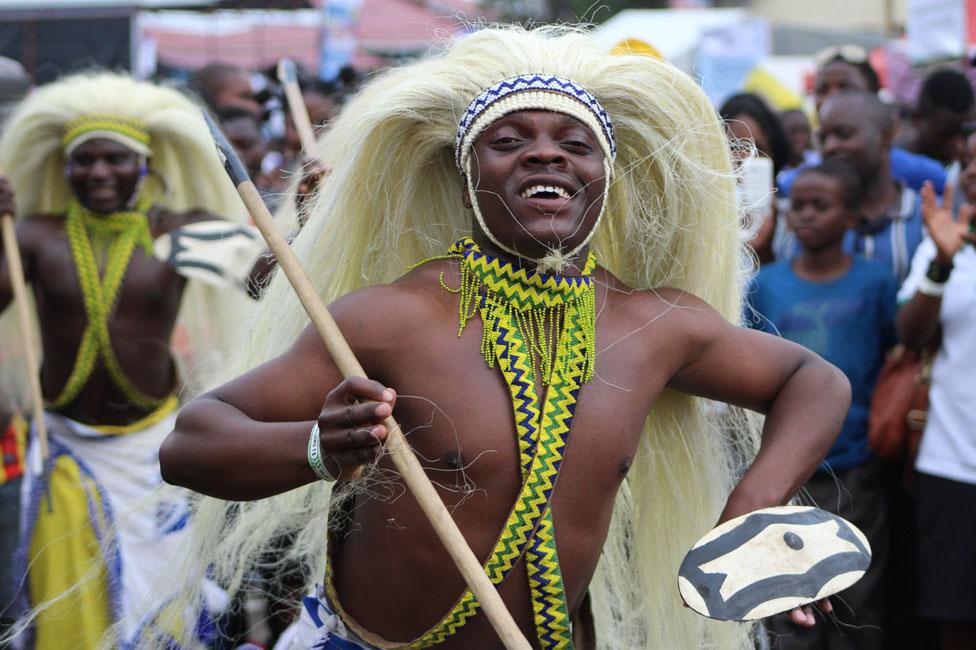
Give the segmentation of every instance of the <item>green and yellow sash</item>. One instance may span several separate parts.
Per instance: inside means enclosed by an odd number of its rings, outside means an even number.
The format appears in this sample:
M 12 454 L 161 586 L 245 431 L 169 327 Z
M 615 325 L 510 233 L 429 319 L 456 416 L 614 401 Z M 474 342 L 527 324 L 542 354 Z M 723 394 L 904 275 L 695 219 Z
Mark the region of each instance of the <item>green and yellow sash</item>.
M 88 323 L 82 337 L 73 369 L 60 395 L 47 406 L 56 411 L 75 401 L 93 373 L 97 359 L 101 359 L 112 380 L 129 402 L 147 410 L 158 408 L 165 400 L 152 397 L 139 391 L 125 375 L 111 346 L 108 323 L 116 303 L 121 285 L 136 246 L 142 247 L 148 256 L 152 256 L 153 244 L 146 213 L 147 206 L 141 202 L 135 211 L 114 213 L 110 215 L 95 215 L 75 201 L 68 208 L 65 226 L 83 297 Z M 92 243 L 92 237 L 108 246 L 104 274 L 100 274 Z
M 525 556 L 539 646 L 545 649 L 569 649 L 573 648 L 570 621 L 555 542 L 555 530 L 550 505 L 574 414 L 579 388 L 593 376 L 595 356 L 595 295 L 591 274 L 597 263 L 591 254 L 580 277 L 547 276 L 483 254 L 473 240 L 461 239 L 445 256 L 430 259 L 459 259 L 462 285 L 453 290 L 441 280 L 442 287 L 459 294 L 459 337 L 469 320 L 479 313 L 483 324 L 481 351 L 490 368 L 498 366 L 511 392 L 523 486 L 484 569 L 492 583 L 499 584 L 508 576 L 520 557 Z M 447 615 L 421 637 L 407 644 L 388 644 L 383 647 L 416 649 L 432 647 L 451 636 L 477 612 L 479 605 L 473 594 L 467 589 Z M 331 559 L 326 572 L 326 592 L 333 605 L 341 612 L 332 579 Z M 540 397 L 541 387 L 546 385 L 544 402 Z

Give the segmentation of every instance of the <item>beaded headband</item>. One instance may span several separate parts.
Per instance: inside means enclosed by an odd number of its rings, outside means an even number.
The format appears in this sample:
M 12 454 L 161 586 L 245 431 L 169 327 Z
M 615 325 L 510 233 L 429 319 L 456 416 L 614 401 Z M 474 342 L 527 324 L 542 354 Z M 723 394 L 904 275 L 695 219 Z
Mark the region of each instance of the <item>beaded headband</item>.
M 465 179 L 474 214 L 481 229 L 496 247 L 512 255 L 525 257 L 498 239 L 487 226 L 478 203 L 474 179 L 470 171 L 470 154 L 473 144 L 482 131 L 498 119 L 510 113 L 523 110 L 543 110 L 561 113 L 574 117 L 589 127 L 597 139 L 604 155 L 605 182 L 600 212 L 593 227 L 583 241 L 567 252 L 559 246 L 550 249 L 544 257 L 534 260 L 539 271 L 545 273 L 560 273 L 589 242 L 595 233 L 606 209 L 616 150 L 613 126 L 607 112 L 593 95 L 577 83 L 557 76 L 538 74 L 525 74 L 503 80 L 485 90 L 468 105 L 460 121 L 455 143 L 455 162 Z
M 607 160 L 615 159 L 616 147 L 613 128 L 609 115 L 596 98 L 584 88 L 575 82 L 558 76 L 539 74 L 526 74 L 505 79 L 486 89 L 468 105 L 460 121 L 455 141 L 455 162 L 461 172 L 466 173 L 466 161 L 473 143 L 484 129 L 498 119 L 509 113 L 522 110 L 545 110 L 567 114 L 586 124 L 596 135 Z
M 148 128 L 145 124 L 137 120 L 121 116 L 104 114 L 92 114 L 75 118 L 66 124 L 62 140 L 65 155 L 70 155 L 73 151 L 86 142 L 95 139 L 107 139 L 123 145 L 140 155 L 147 156 L 151 153 L 150 144 L 151 140 Z

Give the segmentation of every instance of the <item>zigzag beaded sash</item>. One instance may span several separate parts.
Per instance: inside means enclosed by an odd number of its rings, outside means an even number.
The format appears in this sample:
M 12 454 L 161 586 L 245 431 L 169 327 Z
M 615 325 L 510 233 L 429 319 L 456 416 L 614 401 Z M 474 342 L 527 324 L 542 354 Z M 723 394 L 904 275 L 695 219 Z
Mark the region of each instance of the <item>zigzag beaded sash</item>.
M 461 287 L 454 291 L 461 295 L 459 306 L 460 334 L 474 313 L 480 314 L 484 325 L 482 352 L 491 367 L 497 364 L 510 390 L 519 449 L 522 487 L 484 569 L 492 584 L 499 584 L 508 576 L 520 557 L 525 556 L 537 636 L 542 649 L 569 649 L 573 647 L 569 617 L 556 548 L 554 523 L 549 507 L 570 430 L 579 388 L 593 373 L 594 320 L 592 279 L 588 276 L 596 264 L 591 255 L 584 269 L 585 277 L 560 278 L 532 273 L 482 254 L 472 240 L 460 240 L 445 257 L 461 258 Z M 421 649 L 437 645 L 458 631 L 478 611 L 479 605 L 470 590 L 465 591 L 448 614 L 418 639 L 408 643 L 383 642 L 370 635 L 370 642 L 385 648 Z M 341 609 L 333 582 L 331 561 L 328 557 L 325 581 L 327 597 L 353 630 L 358 627 Z M 537 389 L 537 365 L 543 369 L 542 381 L 549 385 L 542 408 Z M 540 342 L 535 336 L 546 333 L 547 325 L 560 328 Z M 545 358 L 541 347 L 550 348 L 554 336 L 556 353 Z

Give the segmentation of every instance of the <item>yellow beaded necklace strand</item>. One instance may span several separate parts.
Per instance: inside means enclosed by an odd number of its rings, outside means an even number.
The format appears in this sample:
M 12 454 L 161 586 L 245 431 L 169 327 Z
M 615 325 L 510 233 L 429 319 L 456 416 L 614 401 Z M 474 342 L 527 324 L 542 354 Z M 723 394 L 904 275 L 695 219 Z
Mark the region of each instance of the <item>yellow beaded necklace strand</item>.
M 461 239 L 445 255 L 426 259 L 421 264 L 437 259 L 451 259 L 460 261 L 461 284 L 458 289 L 449 288 L 441 277 L 442 288 L 459 295 L 459 336 L 469 320 L 480 315 L 484 326 L 481 351 L 488 365 L 499 368 L 510 390 L 522 478 L 522 488 L 483 570 L 495 585 L 504 581 L 522 557 L 526 563 L 538 645 L 545 650 L 573 650 L 572 633 L 555 540 L 556 533 L 550 503 L 569 436 L 579 389 L 594 374 L 595 296 L 592 274 L 597 262 L 591 253 L 580 277 L 547 276 L 483 254 L 472 239 Z M 466 590 L 442 619 L 419 638 L 407 643 L 388 642 L 364 630 L 343 610 L 333 583 L 332 555 L 328 555 L 325 584 L 328 599 L 347 625 L 368 642 L 380 648 L 414 650 L 433 647 L 456 633 L 480 608 L 471 590 Z M 542 385 L 549 386 L 543 397 Z

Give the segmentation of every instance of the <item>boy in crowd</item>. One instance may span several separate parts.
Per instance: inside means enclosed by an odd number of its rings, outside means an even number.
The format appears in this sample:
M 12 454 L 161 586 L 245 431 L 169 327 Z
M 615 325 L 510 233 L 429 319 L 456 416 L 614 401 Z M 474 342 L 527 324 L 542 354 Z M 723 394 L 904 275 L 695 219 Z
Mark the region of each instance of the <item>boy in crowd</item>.
M 881 583 L 887 552 L 887 519 L 879 469 L 867 444 L 868 417 L 872 391 L 886 351 L 894 343 L 895 278 L 884 265 L 844 251 L 845 234 L 856 224 L 860 203 L 860 183 L 855 170 L 840 164 L 827 162 L 801 171 L 794 183 L 787 219 L 797 238 L 799 249 L 796 257 L 764 266 L 750 290 L 750 326 L 780 335 L 812 350 L 843 370 L 852 384 L 852 405 L 839 436 L 822 466 L 805 488 L 816 505 L 845 517 L 864 531 L 873 547 L 873 564 L 864 578 L 841 596 L 844 605 L 835 608 L 839 620 L 857 627 L 830 625 L 795 632 L 775 621 L 772 630 L 783 633 L 774 642 L 775 649 L 881 649 Z

